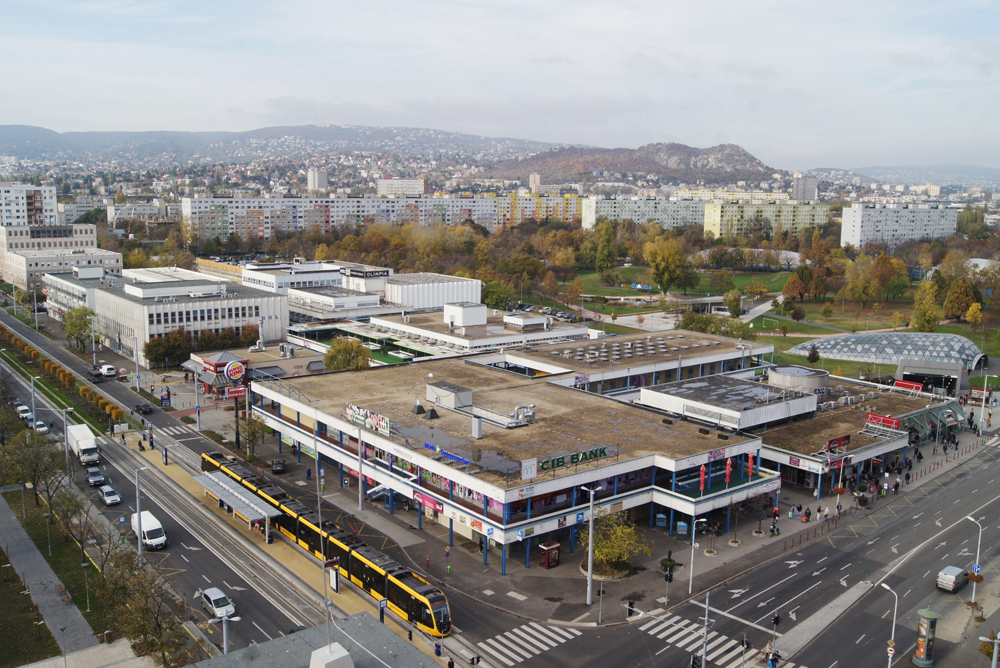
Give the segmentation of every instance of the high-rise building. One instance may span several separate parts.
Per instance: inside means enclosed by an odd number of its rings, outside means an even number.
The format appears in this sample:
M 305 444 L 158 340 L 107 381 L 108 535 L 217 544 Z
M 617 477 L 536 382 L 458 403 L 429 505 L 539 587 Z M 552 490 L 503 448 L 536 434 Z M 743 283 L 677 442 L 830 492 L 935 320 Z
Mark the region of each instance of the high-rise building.
M 4 182 L 0 182 L 0 225 L 5 226 L 32 225 L 58 225 L 57 197 L 55 187 L 42 186 L 38 187 L 30 185 Z
M 748 224 L 760 217 L 768 219 L 772 225 L 772 231 L 776 232 L 780 228 L 784 233 L 798 234 L 803 228 L 810 227 L 818 229 L 828 222 L 829 206 L 820 204 L 805 204 L 786 202 L 753 203 L 749 202 L 710 202 L 705 204 L 704 229 L 706 234 L 710 232 L 716 237 L 728 238 L 743 235 Z
M 891 248 L 910 240 L 945 237 L 956 233 L 958 209 L 936 204 L 892 204 L 856 203 L 843 210 L 843 218 L 841 240 L 842 245 L 850 244 L 857 248 L 862 248 L 870 243 L 882 243 Z
M 328 189 L 328 176 L 326 171 L 315 169 L 310 169 L 307 176 L 308 182 L 308 191 L 315 192 L 324 191 Z
M 407 195 L 418 195 L 426 193 L 426 185 L 424 179 L 378 179 L 376 185 L 376 194 L 380 196 Z
M 812 201 L 818 199 L 818 177 L 796 174 L 793 180 L 792 189 L 792 200 L 801 201 Z
M 529 187 L 530 191 L 534 194 L 538 194 L 541 181 L 540 174 L 533 173 L 529 175 Z

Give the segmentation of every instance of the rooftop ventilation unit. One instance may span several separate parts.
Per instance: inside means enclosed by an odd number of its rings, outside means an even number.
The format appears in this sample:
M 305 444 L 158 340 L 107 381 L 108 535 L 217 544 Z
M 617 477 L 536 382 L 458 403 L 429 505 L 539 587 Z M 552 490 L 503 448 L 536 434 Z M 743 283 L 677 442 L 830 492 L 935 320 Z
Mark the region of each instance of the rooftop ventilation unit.
M 434 407 L 432 407 L 426 411 L 425 416 L 426 420 L 431 420 L 438 419 L 439 416 L 437 412 Z

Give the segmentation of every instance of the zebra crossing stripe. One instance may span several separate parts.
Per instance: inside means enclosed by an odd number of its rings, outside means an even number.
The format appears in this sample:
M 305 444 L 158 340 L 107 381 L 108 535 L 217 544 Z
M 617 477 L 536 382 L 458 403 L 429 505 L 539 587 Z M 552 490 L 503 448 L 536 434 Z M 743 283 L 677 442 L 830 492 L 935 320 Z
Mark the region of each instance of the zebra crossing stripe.
M 553 627 L 544 627 L 535 623 L 529 623 L 513 629 L 478 643 L 478 647 L 488 656 L 509 666 L 531 659 L 538 655 L 580 635 L 575 629 L 561 629 Z
M 558 644 L 565 642 L 574 636 L 564 637 L 556 633 L 557 629 L 554 627 L 544 627 L 536 623 L 532 622 L 526 626 L 529 626 L 534 630 L 538 632 L 541 637 L 546 638 L 550 638 Z
M 539 652 L 530 650 L 532 648 L 525 648 L 516 636 L 511 636 L 509 631 L 499 636 L 494 636 L 493 641 L 499 644 L 506 648 L 509 648 L 508 652 L 514 656 L 524 657 L 521 660 L 529 659 Z
M 737 645 L 730 653 L 723 656 L 718 659 L 718 664 L 723 665 L 729 662 L 733 662 L 729 665 L 736 665 L 737 662 L 742 662 L 742 654 L 743 650 L 742 646 Z
M 715 646 L 718 645 L 726 640 L 727 640 L 726 636 L 720 635 L 718 637 L 711 641 L 708 645 L 707 649 L 711 652 L 715 649 L 720 649 Z
M 501 660 L 509 666 L 512 666 L 518 663 L 522 660 L 519 656 L 514 656 L 509 649 L 505 649 L 500 646 L 491 639 L 479 643 L 479 646 L 488 650 L 490 654 Z M 513 660 L 510 659 L 511 656 L 513 656 Z
M 529 648 L 536 646 L 540 648 L 537 652 L 542 652 L 555 647 L 556 643 L 548 644 L 534 636 L 530 636 L 520 628 L 516 629 L 513 629 L 505 635 L 512 635 L 520 639 L 527 644 Z
M 737 641 L 728 638 L 728 642 L 724 642 L 713 650 L 712 645 L 709 646 L 708 660 L 713 661 L 718 657 L 729 651 L 734 645 L 738 645 Z M 727 640 L 724 636 L 720 636 L 720 639 Z

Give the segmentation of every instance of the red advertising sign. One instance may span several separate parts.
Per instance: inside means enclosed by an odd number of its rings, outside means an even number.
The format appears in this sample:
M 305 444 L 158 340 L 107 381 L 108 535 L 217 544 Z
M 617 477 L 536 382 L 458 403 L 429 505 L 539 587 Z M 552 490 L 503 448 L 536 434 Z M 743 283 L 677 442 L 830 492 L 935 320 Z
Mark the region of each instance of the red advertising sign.
M 839 448 L 846 447 L 850 442 L 850 435 L 847 435 L 835 438 L 828 441 L 827 448 L 829 451 L 835 448 Z
M 867 416 L 867 424 L 872 424 L 898 430 L 900 429 L 900 419 L 878 414 L 870 413 Z
M 230 398 L 245 397 L 247 393 L 247 389 L 246 386 L 231 386 L 226 388 L 226 398 L 229 399 Z
M 852 457 L 848 456 L 830 462 L 830 470 L 837 470 L 845 466 L 851 465 L 852 461 Z
M 921 383 L 908 381 L 897 380 L 894 384 L 895 387 L 905 390 L 914 391 L 920 391 L 924 388 Z
M 444 511 L 443 503 L 431 497 L 416 491 L 413 491 L 413 497 L 415 501 L 440 513 Z
M 373 478 L 366 476 L 367 483 L 372 486 L 376 485 L 376 481 Z M 352 469 L 348 469 L 350 475 L 356 478 L 358 477 L 358 472 L 354 469 L 350 468 Z

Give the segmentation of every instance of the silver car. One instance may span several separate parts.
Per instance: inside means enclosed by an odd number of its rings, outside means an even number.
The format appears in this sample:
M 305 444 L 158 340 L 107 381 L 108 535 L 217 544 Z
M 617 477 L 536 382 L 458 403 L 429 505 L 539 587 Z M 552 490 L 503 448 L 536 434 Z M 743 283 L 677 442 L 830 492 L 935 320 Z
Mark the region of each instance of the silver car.
M 98 467 L 89 467 L 87 470 L 87 478 L 89 485 L 95 487 L 104 485 L 105 479 L 103 474 Z
M 116 505 L 122 502 L 118 493 L 110 486 L 104 485 L 99 488 L 98 494 L 105 505 Z

